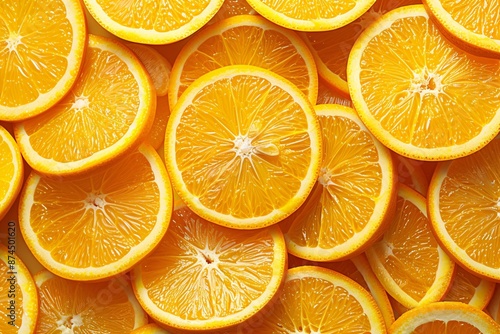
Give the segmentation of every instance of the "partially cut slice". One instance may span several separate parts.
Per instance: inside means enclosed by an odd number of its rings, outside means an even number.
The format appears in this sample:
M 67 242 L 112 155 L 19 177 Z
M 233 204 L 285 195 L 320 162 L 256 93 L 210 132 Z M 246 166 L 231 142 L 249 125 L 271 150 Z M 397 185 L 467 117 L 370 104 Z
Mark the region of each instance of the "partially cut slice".
M 366 251 L 369 262 L 374 272 L 388 293 L 404 306 L 410 308 L 440 300 L 448 290 L 453 277 L 455 264 L 441 248 L 433 235 L 430 222 L 427 217 L 427 210 L 425 198 L 414 190 L 400 183 L 398 193 L 396 213 L 394 219 L 382 238 Z
M 134 292 L 143 307 L 155 320 L 173 328 L 199 331 L 213 329 L 219 329 L 238 324 L 249 318 L 263 308 L 276 294 L 284 279 L 286 270 L 286 249 L 282 233 L 277 226 L 257 230 L 247 231 L 234 230 L 211 223 L 198 216 L 187 207 L 183 207 L 174 211 L 168 232 L 154 252 L 139 263 L 132 271 Z
M 375 0 L 342 0 L 344 1 L 332 0 L 312 1 L 306 0 L 247 0 L 248 3 L 260 14 L 269 20 L 279 25 L 293 30 L 308 31 L 324 31 L 336 29 L 346 25 L 359 17 L 367 11 L 375 2 Z
M 194 80 L 215 69 L 231 65 L 251 65 L 265 68 L 289 80 L 304 93 L 312 104 L 316 103 L 318 81 L 317 72 L 313 57 L 305 44 L 295 33 L 275 25 L 259 16 L 249 15 L 241 15 L 226 19 L 203 30 L 194 36 L 183 48 L 174 62 L 171 77 L 169 91 L 170 106 L 172 110 L 181 95 Z
M 289 270 L 285 282 L 278 299 L 266 309 L 252 327 L 256 333 L 385 333 L 386 329 L 383 318 L 372 296 L 356 282 L 345 276 L 329 269 L 313 266 L 300 266 Z
M 158 151 L 164 142 L 166 129 L 170 115 L 170 110 L 168 100 L 168 95 L 157 97 L 155 117 L 150 131 L 148 136 L 148 140 L 151 145 Z
M 478 3 L 474 0 L 465 0 L 458 3 L 454 0 L 423 0 L 427 10 L 438 23 L 451 39 L 461 47 L 483 56 L 500 58 L 500 13 L 497 1 L 489 0 Z
M 143 66 L 134 54 L 120 42 L 91 34 L 82 70 L 77 81 L 69 93 L 57 104 L 43 114 L 25 121 L 15 124 L 15 134 L 23 156 L 33 169 L 48 174 L 66 175 L 80 173 L 93 169 L 135 148 L 148 132 L 153 122 L 156 96 L 152 82 Z
M 413 309 L 401 315 L 389 329 L 389 334 L 407 334 L 409 333 L 436 334 L 450 333 L 457 334 L 500 333 L 500 326 L 491 319 L 486 313 L 475 307 L 459 302 L 436 302 Z
M 323 154 L 319 177 L 306 202 L 292 215 L 280 223 L 286 239 L 288 251 L 295 256 L 314 261 L 331 261 L 345 259 L 361 253 L 381 236 L 390 221 L 395 208 L 396 178 L 390 151 L 374 138 L 357 116 L 353 109 L 339 105 L 321 105 L 315 107 L 322 130 Z
M 129 333 L 134 329 L 147 324 L 147 316 L 137 301 L 130 286 L 129 278 L 123 275 L 107 280 L 95 283 L 68 280 L 53 274 L 47 270 L 43 270 L 34 276 L 40 299 L 40 307 L 36 333 Z
M 34 333 L 38 315 L 38 296 L 35 284 L 31 275 L 24 263 L 16 254 L 16 247 L 15 242 L 7 244 L 9 248 L 0 243 L 0 292 L 0 306 L 2 310 L 2 321 L 0 321 L 0 333 L 5 334 L 29 334 Z M 11 228 L 9 232 L 14 233 L 9 240 L 15 240 L 15 227 L 9 224 Z
M 233 65 L 214 70 L 197 79 L 184 93 L 172 112 L 167 127 L 165 143 L 165 155 L 167 167 L 175 188 L 185 203 L 200 216 L 215 223 L 239 229 L 254 229 L 274 224 L 294 212 L 305 200 L 316 181 L 319 172 L 321 155 L 321 138 L 319 124 L 313 108 L 303 93 L 290 82 L 270 71 L 250 65 Z
M 500 282 L 500 259 L 498 251 L 500 243 L 500 205 L 500 137 L 496 137 L 491 143 L 479 151 L 467 157 L 439 163 L 430 184 L 428 196 L 429 214 L 433 228 L 442 245 L 455 260 L 460 263 L 462 267 L 484 278 Z
M 498 284 L 497 283 L 495 291 L 492 298 L 489 303 L 487 309 L 488 312 L 495 321 L 500 324 L 500 285 Z
M 317 105 L 324 104 L 338 104 L 346 106 L 352 108 L 353 106 L 350 96 L 345 94 L 337 89 L 330 87 L 320 78 L 318 81 L 318 96 L 316 102 Z
M 395 166 L 398 176 L 398 182 L 402 183 L 417 191 L 425 197 L 427 194 L 428 186 L 429 182 L 421 166 L 426 162 L 406 158 L 398 154 L 393 153 L 393 158 L 395 162 Z
M 167 44 L 181 40 L 193 34 L 212 18 L 222 5 L 224 0 L 176 0 L 162 1 L 138 0 L 124 3 L 120 1 L 96 0 L 83 0 L 88 10 L 98 23 L 111 33 L 125 40 L 143 44 Z
M 256 14 L 255 10 L 250 6 L 246 0 L 225 0 L 223 4 L 214 17 L 206 24 L 212 24 L 233 16 L 251 14 Z
M 383 15 L 365 30 L 356 41 L 349 56 L 347 74 L 350 94 L 359 116 L 374 135 L 384 144 L 398 154 L 418 160 L 446 160 L 468 155 L 482 148 L 497 135 L 500 128 L 500 60 L 474 56 L 458 48 L 445 38 L 430 18 L 423 5 L 412 5 L 398 8 Z
M 48 0 L 32 1 L 2 0 L 0 6 L 0 72 L 0 120 L 19 121 L 42 113 L 58 102 L 71 88 L 78 76 L 87 43 L 87 35 L 84 11 L 79 0 Z
M 169 332 L 161 327 L 153 323 L 152 323 L 145 325 L 136 329 L 129 333 L 132 334 L 169 334 Z
M 26 181 L 20 201 L 20 225 L 27 244 L 37 259 L 47 268 L 58 275 L 69 279 L 80 280 L 96 280 L 112 276 L 126 271 L 154 249 L 166 232 L 171 214 L 173 200 L 169 180 L 164 166 L 160 158 L 151 146 L 144 145 L 106 168 L 81 178 L 73 179 L 56 179 L 32 173 Z
M 9 132 L 0 125 L 0 221 L 10 209 L 10 208 L 20 191 L 22 186 L 24 171 L 23 160 L 17 144 Z

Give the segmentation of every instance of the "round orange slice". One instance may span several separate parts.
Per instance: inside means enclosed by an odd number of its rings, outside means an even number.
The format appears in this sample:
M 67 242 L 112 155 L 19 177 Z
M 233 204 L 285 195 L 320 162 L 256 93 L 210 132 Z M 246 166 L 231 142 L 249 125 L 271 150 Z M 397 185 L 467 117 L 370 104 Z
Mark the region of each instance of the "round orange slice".
M 161 1 L 137 0 L 132 3 L 125 3 L 103 0 L 83 0 L 88 10 L 98 23 L 113 34 L 125 40 L 145 44 L 167 44 L 181 40 L 191 35 L 199 29 L 213 17 L 222 5 L 224 0 L 183 0 Z
M 24 169 L 23 166 L 23 160 L 17 144 L 14 139 L 6 129 L 0 126 L 0 221 L 10 209 L 10 208 L 20 191 L 22 186 Z
M 0 2 L 0 72 L 0 120 L 19 121 L 42 113 L 58 102 L 71 88 L 78 76 L 84 54 L 87 41 L 87 35 L 85 18 L 82 6 L 79 0 L 51 0 L 31 1 L 5 0 Z
M 153 319 L 173 328 L 198 331 L 223 328 L 241 323 L 262 309 L 278 291 L 285 277 L 286 265 L 286 249 L 282 233 L 277 226 L 257 230 L 243 231 L 227 228 L 206 221 L 184 206 L 174 211 L 168 232 L 156 249 L 133 269 L 132 276 L 134 291 L 141 305 Z
M 347 74 L 350 94 L 357 112 L 370 131 L 384 144 L 398 154 L 418 160 L 446 160 L 468 155 L 483 147 L 496 136 L 500 128 L 500 60 L 477 57 L 459 49 L 445 38 L 430 18 L 423 5 L 413 5 L 398 8 L 383 15 L 365 30 L 356 41 L 349 56 Z M 470 110 L 481 110 L 480 114 Z
M 399 317 L 389 329 L 387 333 L 394 334 L 421 333 L 432 334 L 452 333 L 456 334 L 489 333 L 500 333 L 500 326 L 491 319 L 486 313 L 475 307 L 459 302 L 436 302 L 410 310 Z
M 257 333 L 369 333 L 385 333 L 386 329 L 383 318 L 372 296 L 356 282 L 341 274 L 325 268 L 313 266 L 301 266 L 289 269 L 285 282 L 278 299 L 272 303 L 256 317 L 250 320 L 246 325 Z M 241 333 L 246 331 L 243 325 Z
M 155 150 L 147 144 L 143 146 L 103 169 L 83 177 L 74 179 L 56 179 L 32 173 L 26 181 L 20 201 L 20 225 L 27 244 L 39 262 L 56 274 L 69 279 L 80 280 L 97 280 L 127 271 L 136 263 L 153 250 L 167 230 L 172 208 L 172 196 L 170 184 L 164 165 Z
M 396 193 L 396 178 L 390 151 L 377 141 L 366 128 L 353 109 L 339 105 L 321 105 L 315 107 L 322 131 L 322 142 L 323 153 L 319 176 L 315 185 L 306 202 L 292 215 L 280 224 L 286 239 L 288 251 L 295 256 L 314 261 L 334 261 L 348 258 L 361 253 L 381 236 L 393 213 Z
M 483 56 L 500 57 L 500 13 L 498 9 L 498 2 L 489 0 L 484 1 L 480 4 L 472 0 L 466 0 L 459 3 L 452 0 L 424 0 L 423 2 L 427 10 L 438 23 L 451 39 L 461 47 Z
M 500 231 L 498 227 L 500 222 L 500 137 L 496 137 L 492 142 L 479 151 L 467 157 L 439 163 L 430 184 L 428 196 L 429 216 L 434 230 L 439 241 L 451 256 L 464 268 L 484 278 L 500 282 L 500 258 L 498 254 L 498 246 L 500 242 Z
M 129 278 L 124 275 L 118 276 L 111 279 L 95 283 L 68 280 L 53 274 L 47 270 L 43 270 L 34 276 L 40 299 L 40 307 L 36 333 L 90 333 L 94 332 L 105 333 L 127 333 L 146 324 L 147 316 L 137 301 L 130 286 Z
M 250 15 L 241 15 L 226 19 L 203 30 L 193 36 L 180 52 L 174 63 L 170 79 L 169 96 L 170 106 L 172 110 L 182 93 L 198 78 L 212 70 L 231 65 L 251 65 L 265 68 L 289 80 L 308 96 L 310 103 L 316 103 L 318 81 L 317 72 L 313 57 L 305 44 L 295 33 L 273 24 L 260 16 Z
M 311 1 L 305 0 L 247 0 L 248 3 L 260 14 L 269 20 L 288 29 L 304 31 L 323 31 L 337 29 L 348 24 L 356 19 L 366 12 L 375 2 L 375 0 L 344 0 L 340 2 L 336 0 Z
M 441 248 L 433 235 L 430 223 L 427 217 L 427 210 L 425 198 L 414 190 L 400 183 L 398 193 L 396 213 L 394 219 L 382 238 L 366 251 L 366 255 L 373 270 L 379 280 L 389 294 L 406 308 L 412 308 L 425 304 L 441 300 L 448 290 L 453 277 L 455 264 Z
M 133 53 L 120 42 L 90 34 L 88 47 L 81 74 L 69 93 L 57 104 L 41 115 L 15 124 L 15 135 L 23 156 L 33 169 L 48 174 L 66 175 L 80 173 L 97 167 L 135 148 L 148 132 L 153 122 L 156 98 L 153 85 L 143 66 Z
M 185 203 L 200 216 L 210 221 L 233 228 L 250 229 L 272 225 L 291 214 L 305 201 L 319 174 L 321 151 L 321 140 L 319 124 L 313 108 L 303 93 L 290 82 L 267 70 L 247 65 L 233 65 L 214 70 L 197 79 L 184 93 L 172 112 L 167 126 L 165 144 L 165 155 L 167 167 L 174 186 Z
M 24 263 L 17 255 L 15 239 L 16 233 L 15 224 L 9 224 L 8 232 L 12 236 L 6 246 L 0 243 L 0 306 L 2 310 L 2 315 L 0 323 L 0 332 L 6 334 L 29 334 L 34 333 L 38 315 L 38 296 L 35 284 L 31 275 Z

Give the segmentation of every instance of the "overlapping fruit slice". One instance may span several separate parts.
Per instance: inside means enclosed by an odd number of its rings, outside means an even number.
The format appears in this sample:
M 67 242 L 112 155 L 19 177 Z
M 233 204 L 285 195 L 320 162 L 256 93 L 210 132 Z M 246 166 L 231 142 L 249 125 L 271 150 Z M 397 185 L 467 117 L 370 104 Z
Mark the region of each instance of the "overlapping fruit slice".
M 5 0 L 0 2 L 0 70 L 0 120 L 18 121 L 40 114 L 55 104 L 68 92 L 77 78 L 81 65 L 87 41 L 87 36 L 84 12 L 80 0 L 51 0 L 29 1 Z
M 315 261 L 330 261 L 343 259 L 360 253 L 374 242 L 381 234 L 387 225 L 394 210 L 396 187 L 396 177 L 390 151 L 377 141 L 369 132 L 355 113 L 353 109 L 339 105 L 322 105 L 315 107 L 322 128 L 323 154 L 320 173 L 314 188 L 306 201 L 295 213 L 280 224 L 285 236 L 289 253 L 299 257 Z
M 424 162 L 406 158 L 400 155 L 393 153 L 393 158 L 398 176 L 398 182 L 402 183 L 417 191 L 425 197 L 427 195 L 428 185 L 429 182 L 421 166 L 425 163 Z
M 199 215 L 210 221 L 233 228 L 250 229 L 271 225 L 288 216 L 302 204 L 316 181 L 319 172 L 321 153 L 321 138 L 319 124 L 312 106 L 303 93 L 288 81 L 270 71 L 247 65 L 235 65 L 221 68 L 204 75 L 195 81 L 184 93 L 172 112 L 167 127 L 165 143 L 165 156 L 169 174 L 178 193 L 185 203 Z
M 450 288 L 442 300 L 447 301 L 455 301 L 465 303 L 483 310 L 487 306 L 493 295 L 495 288 L 495 282 L 483 279 L 470 273 L 458 265 L 455 268 L 455 274 Z
M 500 60 L 474 56 L 458 48 L 445 38 L 430 18 L 423 5 L 413 5 L 401 7 L 386 13 L 364 31 L 356 41 L 349 56 L 347 75 L 351 97 L 358 114 L 368 128 L 383 144 L 403 156 L 421 160 L 445 160 L 468 155 L 483 147 L 496 136 L 500 127 Z
M 24 168 L 23 167 L 23 161 L 17 145 L 14 139 L 6 129 L 0 126 L 0 220 L 4 217 L 18 195 L 22 185 Z
M 82 280 L 95 280 L 105 278 L 128 270 L 155 247 L 167 230 L 172 208 L 172 195 L 169 181 L 164 165 L 155 150 L 147 145 L 141 145 L 139 149 L 101 170 L 81 178 L 60 180 L 32 173 L 25 184 L 20 202 L 20 225 L 27 244 L 37 259 L 47 268 L 58 275 L 69 279 Z
M 170 327 L 197 331 L 223 328 L 241 323 L 255 314 L 267 304 L 277 292 L 285 276 L 286 268 L 286 249 L 282 233 L 276 225 L 259 230 L 243 231 L 226 228 L 206 221 L 184 206 L 174 211 L 168 232 L 155 250 L 132 270 L 133 287 L 139 301 L 152 318 Z
M 341 92 L 340 90 L 327 86 L 322 79 L 318 79 L 318 96 L 315 104 L 338 104 L 353 108 L 352 102 L 349 96 Z

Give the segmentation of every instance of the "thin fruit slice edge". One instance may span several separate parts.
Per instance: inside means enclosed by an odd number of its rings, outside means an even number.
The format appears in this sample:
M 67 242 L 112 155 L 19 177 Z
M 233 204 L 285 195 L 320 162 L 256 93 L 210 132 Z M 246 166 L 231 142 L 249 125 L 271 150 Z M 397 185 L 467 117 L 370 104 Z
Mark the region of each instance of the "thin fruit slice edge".
M 5 216 L 14 202 L 21 189 L 24 176 L 24 169 L 23 160 L 17 144 L 14 139 L 7 130 L 0 126 L 0 197 L 0 220 Z

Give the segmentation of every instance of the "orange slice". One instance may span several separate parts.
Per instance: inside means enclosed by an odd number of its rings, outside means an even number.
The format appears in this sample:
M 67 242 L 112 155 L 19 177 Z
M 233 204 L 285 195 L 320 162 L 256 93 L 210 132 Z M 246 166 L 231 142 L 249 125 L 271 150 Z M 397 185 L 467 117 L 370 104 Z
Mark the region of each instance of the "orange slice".
M 286 249 L 282 233 L 277 226 L 251 231 L 240 231 L 213 224 L 197 216 L 186 206 L 174 211 L 168 232 L 154 252 L 144 259 L 132 270 L 133 287 L 139 302 L 153 319 L 171 327 L 196 331 L 223 328 L 243 322 L 264 307 L 277 292 L 285 276 L 286 264 Z
M 396 189 L 395 185 L 396 179 L 390 151 L 377 141 L 358 118 L 353 109 L 339 105 L 323 105 L 315 107 L 322 131 L 323 145 L 323 154 L 319 177 L 306 202 L 295 213 L 280 224 L 286 239 L 288 251 L 295 256 L 314 261 L 328 261 L 339 260 L 351 257 L 362 252 L 381 236 L 394 211 Z
M 244 229 L 258 228 L 274 224 L 292 213 L 303 203 L 314 185 L 319 172 L 321 152 L 321 141 L 319 125 L 313 107 L 302 93 L 288 81 L 270 71 L 249 65 L 233 65 L 214 70 L 198 79 L 186 90 L 172 112 L 167 127 L 165 143 L 165 154 L 168 171 L 175 188 L 185 203 L 200 216 L 210 221 L 230 227 Z
M 132 331 L 130 334 L 169 334 L 169 332 L 155 324 L 147 324 Z
M 342 93 L 338 90 L 327 86 L 322 80 L 318 80 L 318 96 L 316 102 L 317 105 L 324 104 L 338 104 L 346 106 L 352 108 L 353 106 L 352 102 L 349 96 Z
M 27 334 L 34 333 L 38 315 L 38 297 L 35 284 L 31 275 L 26 267 L 16 253 L 16 240 L 15 235 L 20 232 L 16 230 L 14 224 L 9 226 L 8 233 L 12 233 L 7 246 L 0 244 L 0 292 L 0 306 L 2 310 L 2 314 L 0 324 L 0 332 L 4 334 Z
M 494 294 L 487 307 L 487 311 L 496 322 L 500 324 L 500 288 L 498 284 L 497 283 L 496 288 Z
M 246 0 L 225 0 L 222 6 L 208 24 L 212 24 L 233 16 L 242 15 L 256 14 L 255 10 L 250 6 Z
M 429 334 L 440 334 L 444 333 L 465 334 L 488 333 L 500 333 L 500 325 L 496 324 L 488 315 L 477 308 L 460 302 L 438 302 L 418 307 L 405 313 L 399 318 L 395 322 L 389 329 L 390 334 L 424 333 Z
M 189 36 L 195 32 L 211 19 L 223 4 L 223 0 L 192 0 L 158 1 L 138 0 L 131 3 L 112 2 L 103 0 L 84 0 L 87 9 L 98 23 L 113 34 L 125 40 L 145 44 L 166 44 L 176 42 Z
M 283 287 L 277 301 L 269 306 L 259 319 L 255 319 L 255 324 L 249 323 L 257 333 L 385 333 L 386 331 L 383 318 L 372 296 L 356 282 L 345 276 L 329 269 L 313 266 L 301 266 L 289 270 Z
M 111 279 L 96 283 L 72 281 L 56 276 L 45 269 L 34 276 L 40 299 L 40 307 L 36 333 L 88 333 L 92 332 L 107 333 L 126 333 L 147 323 L 147 316 L 138 303 L 131 288 L 127 276 L 118 276 Z
M 349 260 L 333 262 L 315 262 L 302 259 L 289 254 L 288 261 L 289 268 L 293 268 L 306 265 L 310 265 L 317 266 L 333 270 L 350 278 L 359 284 L 372 295 L 378 306 L 384 319 L 386 327 L 389 327 L 395 320 L 391 304 L 387 294 L 383 287 L 374 274 L 364 254 L 354 257 Z
M 414 190 L 400 183 L 398 193 L 396 213 L 395 217 L 382 239 L 378 241 L 370 248 L 366 252 L 371 267 L 379 280 L 389 294 L 405 307 L 410 308 L 440 300 L 446 293 L 452 281 L 454 270 L 454 264 L 447 255 L 439 246 L 433 235 L 427 215 L 425 198 Z
M 422 5 L 413 5 L 399 8 L 385 14 L 365 30 L 356 41 L 349 56 L 347 75 L 351 97 L 359 116 L 374 135 L 385 145 L 400 155 L 420 160 L 445 160 L 468 155 L 483 147 L 496 136 L 500 127 L 500 60 L 476 57 L 457 48 L 446 39 L 432 21 Z M 470 110 L 482 110 L 471 114 Z
M 0 125 L 0 221 L 8 211 L 19 193 L 20 192 L 23 180 L 23 161 L 17 144 L 8 131 Z
M 155 101 L 154 89 L 147 73 L 140 62 L 129 49 L 119 42 L 102 37 L 90 35 L 88 49 L 80 76 L 68 95 L 44 114 L 16 124 L 15 133 L 23 156 L 33 169 L 43 173 L 63 175 L 82 173 L 98 166 L 135 148 L 149 130 L 154 117 Z
M 467 50 L 473 51 L 480 55 L 500 58 L 500 13 L 498 9 L 498 3 L 495 1 L 484 1 L 480 4 L 471 0 L 458 2 L 451 0 L 423 0 L 427 10 L 443 29 L 451 40 L 461 47 Z
M 398 182 L 406 185 L 415 190 L 421 194 L 425 196 L 427 195 L 428 185 L 428 181 L 426 176 L 421 166 L 425 163 L 424 162 L 406 158 L 393 152 L 393 157 L 398 175 Z
M 168 100 L 168 96 L 166 95 L 157 98 L 155 117 L 150 131 L 148 136 L 148 140 L 151 145 L 157 150 L 161 147 L 164 141 L 167 124 L 170 116 L 170 110 Z
M 143 257 L 153 250 L 167 230 L 172 208 L 172 195 L 168 176 L 159 156 L 151 146 L 143 145 L 138 149 L 109 166 L 87 176 L 75 179 L 56 179 L 32 173 L 25 184 L 20 202 L 20 225 L 27 244 L 40 263 L 58 275 L 69 279 L 82 280 L 95 280 L 105 278 L 128 270 Z
M 169 79 L 172 66 L 168 60 L 156 50 L 150 46 L 133 43 L 127 43 L 126 45 L 130 48 L 143 64 L 151 79 L 155 88 L 157 96 L 166 96 L 169 84 Z
M 50 108 L 68 92 L 74 83 L 78 75 L 85 49 L 87 36 L 85 18 L 82 6 L 79 0 L 52 0 L 30 1 L 4 0 L 0 4 L 0 76 L 0 120 L 19 121 L 39 114 Z
M 447 252 L 464 268 L 484 278 L 500 282 L 500 258 L 498 254 L 498 246 L 500 242 L 500 231 L 497 227 L 500 223 L 500 137 L 496 137 L 491 143 L 481 150 L 467 157 L 439 163 L 430 184 L 428 196 L 429 214 L 436 235 Z
M 277 24 L 290 29 L 304 31 L 323 31 L 336 29 L 346 25 L 359 17 L 369 9 L 375 2 L 375 0 L 345 0 L 341 2 L 334 0 L 326 0 L 318 2 L 313 2 L 305 0 L 246 0 L 260 15 Z
M 495 289 L 495 283 L 478 277 L 470 273 L 459 266 L 456 266 L 456 271 L 450 288 L 442 300 L 447 301 L 456 301 L 468 304 L 476 307 L 483 310 L 488 304 L 492 297 Z
M 354 43 L 364 29 L 385 13 L 391 10 L 402 6 L 421 3 L 421 0 L 377 0 L 363 15 L 352 22 L 340 28 L 322 32 L 309 32 L 302 35 L 306 43 L 310 49 L 315 59 L 320 77 L 330 86 L 339 90 L 345 94 L 349 93 L 347 81 L 347 62 L 350 51 Z
M 170 106 L 172 110 L 182 93 L 198 78 L 212 70 L 231 65 L 252 65 L 268 69 L 289 80 L 307 95 L 310 102 L 315 104 L 317 95 L 317 72 L 313 57 L 304 42 L 294 33 L 273 24 L 261 17 L 252 15 L 241 15 L 224 20 L 201 31 L 186 44 L 174 62 L 170 79 L 169 96 Z

